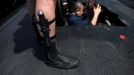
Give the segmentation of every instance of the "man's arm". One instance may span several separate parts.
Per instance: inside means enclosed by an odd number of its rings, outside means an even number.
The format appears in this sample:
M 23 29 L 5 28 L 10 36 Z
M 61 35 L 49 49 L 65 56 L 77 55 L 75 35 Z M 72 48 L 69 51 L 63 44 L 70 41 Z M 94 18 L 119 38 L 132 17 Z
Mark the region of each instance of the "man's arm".
M 92 19 L 91 22 L 93 26 L 96 26 L 99 14 L 100 14 L 101 11 L 101 7 L 98 3 L 97 7 L 94 7 L 93 12 L 94 10 L 94 14 Z

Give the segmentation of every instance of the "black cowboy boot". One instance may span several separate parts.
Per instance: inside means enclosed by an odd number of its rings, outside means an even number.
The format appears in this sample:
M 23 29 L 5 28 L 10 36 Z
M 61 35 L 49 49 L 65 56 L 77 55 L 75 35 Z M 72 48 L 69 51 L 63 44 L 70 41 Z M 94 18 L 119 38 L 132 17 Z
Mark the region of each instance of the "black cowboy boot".
M 56 47 L 55 38 L 55 36 L 50 38 L 49 35 L 49 28 L 48 26 L 56 20 L 53 20 L 49 22 L 46 20 L 42 11 L 41 10 L 38 14 L 39 18 L 39 25 L 41 26 L 41 30 L 39 30 L 43 33 L 44 37 L 43 38 L 39 37 L 40 42 L 41 40 L 40 44 L 43 46 L 44 50 L 44 62 L 49 66 L 50 66 L 63 69 L 71 69 L 77 67 L 78 67 L 79 63 L 79 59 L 78 61 L 76 58 L 68 56 L 63 55 L 59 53 Z
M 63 55 L 59 53 L 56 47 L 56 45 L 55 38 L 51 38 L 51 45 L 48 47 L 43 48 L 45 49 L 46 55 L 45 57 L 47 58 L 44 60 L 47 65 L 50 66 L 59 68 L 64 69 L 71 69 L 77 67 L 79 64 L 79 62 L 76 58 L 68 56 Z

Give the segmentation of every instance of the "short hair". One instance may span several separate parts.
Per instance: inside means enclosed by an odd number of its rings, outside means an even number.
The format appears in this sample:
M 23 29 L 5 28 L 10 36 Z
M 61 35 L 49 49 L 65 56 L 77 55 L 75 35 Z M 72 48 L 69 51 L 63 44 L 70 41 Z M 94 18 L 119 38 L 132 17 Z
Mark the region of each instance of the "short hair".
M 75 2 L 73 7 L 73 11 L 77 11 L 75 10 L 80 9 L 81 5 L 82 6 L 84 5 L 80 2 L 78 1 L 76 2 Z

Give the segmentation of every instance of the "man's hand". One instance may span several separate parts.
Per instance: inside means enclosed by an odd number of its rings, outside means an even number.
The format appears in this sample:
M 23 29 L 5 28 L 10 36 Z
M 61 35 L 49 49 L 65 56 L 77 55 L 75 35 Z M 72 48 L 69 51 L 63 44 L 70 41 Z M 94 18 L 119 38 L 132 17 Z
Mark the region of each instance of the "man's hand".
M 94 16 L 98 16 L 102 10 L 101 11 L 101 7 L 98 3 L 96 7 L 94 7 Z
M 99 4 L 95 7 L 94 7 L 93 11 L 94 9 L 94 14 L 92 19 L 91 22 L 93 26 L 96 26 L 98 18 L 99 15 L 102 10 L 101 11 L 101 6 Z

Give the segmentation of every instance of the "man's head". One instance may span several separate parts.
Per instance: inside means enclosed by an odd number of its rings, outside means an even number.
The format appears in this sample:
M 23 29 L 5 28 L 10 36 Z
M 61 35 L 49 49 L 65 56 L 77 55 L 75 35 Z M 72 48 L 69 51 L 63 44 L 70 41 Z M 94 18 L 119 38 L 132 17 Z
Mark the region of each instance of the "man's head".
M 74 5 L 74 11 L 75 15 L 80 16 L 82 16 L 84 13 L 85 6 L 84 8 L 84 6 L 81 2 L 77 1 L 79 2 L 75 2 Z

